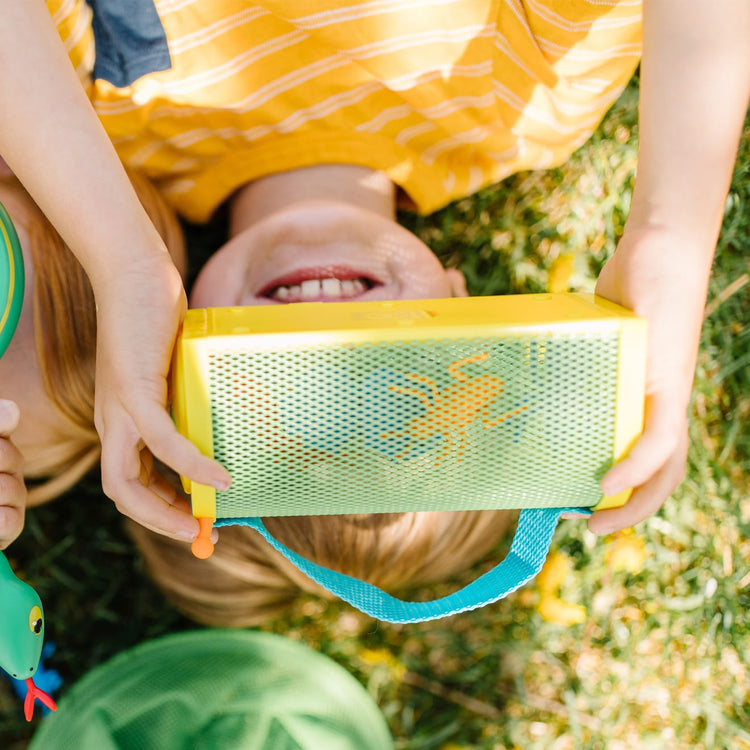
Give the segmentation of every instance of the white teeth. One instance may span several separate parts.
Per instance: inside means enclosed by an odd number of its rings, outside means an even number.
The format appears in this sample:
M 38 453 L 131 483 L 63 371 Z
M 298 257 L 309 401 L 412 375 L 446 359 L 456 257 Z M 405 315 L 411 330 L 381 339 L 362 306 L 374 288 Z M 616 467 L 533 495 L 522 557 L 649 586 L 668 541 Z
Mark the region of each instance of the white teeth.
M 338 279 L 332 278 L 327 278 L 322 280 L 321 284 L 322 294 L 327 297 L 340 297 L 342 292 L 341 283 Z
M 319 297 L 321 292 L 321 286 L 320 281 L 316 279 L 303 281 L 300 287 L 301 295 L 302 299 L 315 299 Z
M 277 287 L 269 296 L 279 301 L 288 301 L 311 300 L 323 298 L 330 300 L 355 297 L 364 293 L 368 288 L 367 284 L 361 279 L 343 280 L 328 277 L 323 279 L 312 279 L 304 281 L 300 285 L 284 286 Z

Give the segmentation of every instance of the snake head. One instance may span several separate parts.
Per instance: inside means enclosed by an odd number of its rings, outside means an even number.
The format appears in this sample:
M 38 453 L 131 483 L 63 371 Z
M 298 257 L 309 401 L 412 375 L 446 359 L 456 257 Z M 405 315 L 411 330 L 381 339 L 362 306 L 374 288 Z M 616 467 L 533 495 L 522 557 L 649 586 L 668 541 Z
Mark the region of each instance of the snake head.
M 0 553 L 0 666 L 14 678 L 23 680 L 34 675 L 39 663 L 44 637 L 44 620 L 41 600 L 34 589 L 14 575 L 5 557 Z
M 25 681 L 28 687 L 26 715 L 30 719 L 29 697 L 33 711 L 34 698 L 39 698 L 48 705 L 45 699 L 51 700 L 45 693 L 34 686 L 32 678 L 39 665 L 44 637 L 44 618 L 41 600 L 34 589 L 14 575 L 4 555 L 0 552 L 0 666 L 14 678 Z

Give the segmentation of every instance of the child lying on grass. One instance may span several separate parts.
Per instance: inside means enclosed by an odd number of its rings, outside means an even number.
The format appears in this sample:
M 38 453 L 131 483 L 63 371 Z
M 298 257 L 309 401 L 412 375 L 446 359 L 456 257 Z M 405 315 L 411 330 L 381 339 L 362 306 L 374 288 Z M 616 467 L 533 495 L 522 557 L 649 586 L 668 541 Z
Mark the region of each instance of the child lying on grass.
M 230 200 L 230 240 L 206 264 L 192 289 L 191 305 L 274 304 L 304 299 L 361 299 L 425 297 L 463 293 L 459 274 L 444 270 L 425 245 L 396 224 L 395 208 L 401 200 L 426 213 L 518 170 L 559 164 L 591 134 L 642 58 L 639 172 L 625 234 L 597 282 L 598 293 L 647 317 L 650 323 L 647 414 L 644 434 L 628 456 L 603 477 L 605 494 L 636 487 L 626 507 L 594 513 L 589 528 L 600 534 L 636 523 L 658 509 L 683 477 L 687 446 L 687 411 L 710 266 L 750 88 L 747 36 L 750 9 L 743 0 L 715 2 L 646 2 L 644 10 L 630 2 L 441 2 L 332 4 L 196 2 L 185 7 L 162 2 L 122 19 L 115 4 L 97 3 L 93 24 L 97 57 L 89 97 L 125 165 L 145 169 L 171 204 L 190 221 L 204 221 L 224 200 Z M 175 469 L 203 483 L 221 483 L 218 474 L 202 480 L 197 466 L 164 428 L 153 431 L 162 449 L 131 425 L 112 440 L 104 430 L 102 468 L 105 489 L 126 515 L 174 539 L 179 537 L 171 509 L 176 500 L 150 465 L 133 462 L 146 445 Z M 121 357 L 108 333 L 100 333 L 100 356 L 129 365 L 120 385 L 143 378 L 162 385 L 175 315 L 148 320 L 155 343 L 151 359 Z M 89 39 L 74 31 L 87 25 L 85 5 L 49 2 L 68 51 L 85 72 Z M 175 592 L 196 583 L 172 562 L 161 567 Z M 200 606 L 221 623 L 231 618 L 217 610 L 218 587 L 207 586 Z M 227 558 L 212 561 L 243 583 L 236 555 L 226 544 Z M 341 539 L 337 535 L 286 526 L 291 537 Z M 170 543 L 155 538 L 151 559 L 165 561 Z M 129 399 L 121 399 L 113 423 L 125 424 Z M 135 410 L 147 425 L 145 402 L 133 396 Z M 152 412 L 166 393 L 149 389 Z M 384 559 L 383 573 L 395 577 L 397 566 Z M 107 227 L 98 229 L 105 246 Z

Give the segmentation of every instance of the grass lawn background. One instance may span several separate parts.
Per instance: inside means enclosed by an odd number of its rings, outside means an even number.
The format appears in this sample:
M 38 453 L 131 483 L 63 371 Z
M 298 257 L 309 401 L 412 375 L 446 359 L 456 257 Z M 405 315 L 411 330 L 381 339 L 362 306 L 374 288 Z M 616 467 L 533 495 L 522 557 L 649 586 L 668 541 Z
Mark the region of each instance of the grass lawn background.
M 626 533 L 600 540 L 586 531 L 584 522 L 563 522 L 554 539 L 552 563 L 545 578 L 500 603 L 440 621 L 417 625 L 394 626 L 377 623 L 344 605 L 302 596 L 287 615 L 264 628 L 310 645 L 348 668 L 368 689 L 385 714 L 399 750 L 536 750 L 665 748 L 750 749 L 749 666 L 750 540 L 750 123 L 738 159 L 713 272 L 691 412 L 691 444 L 687 478 L 661 512 Z M 563 168 L 521 174 L 424 219 L 404 214 L 403 221 L 425 239 L 447 264 L 464 270 L 472 295 L 593 289 L 597 273 L 617 244 L 628 210 L 637 150 L 637 83 L 632 82 L 594 136 Z M 25 534 L 7 550 L 12 566 L 40 592 L 47 614 L 47 639 L 58 645 L 47 665 L 60 671 L 65 681 L 60 695 L 91 668 L 128 647 L 163 634 L 197 626 L 177 614 L 150 583 L 110 501 L 102 495 L 95 475 L 53 504 L 28 512 Z M 0 749 L 23 749 L 40 717 L 28 726 L 7 681 L 0 680 Z M 205 228 L 187 227 L 193 254 L 219 243 L 225 227 L 217 222 Z M 490 561 L 459 579 L 430 589 L 429 596 L 448 593 L 494 562 Z

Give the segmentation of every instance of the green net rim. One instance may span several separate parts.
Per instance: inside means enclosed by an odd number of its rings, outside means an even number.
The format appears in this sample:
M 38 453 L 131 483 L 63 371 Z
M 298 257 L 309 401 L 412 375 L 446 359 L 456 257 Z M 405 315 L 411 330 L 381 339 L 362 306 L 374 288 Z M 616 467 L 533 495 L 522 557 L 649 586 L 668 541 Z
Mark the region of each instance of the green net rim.
M 20 317 L 24 295 L 25 273 L 23 256 L 19 240 L 12 221 L 4 206 L 0 202 L 0 358 L 4 354 L 15 332 Z
M 393 741 L 384 717 L 368 692 L 352 675 L 336 662 L 304 645 L 279 635 L 263 632 L 216 628 L 167 635 L 138 645 L 115 656 L 94 668 L 71 687 L 58 702 L 58 711 L 46 715 L 29 746 L 29 750 L 64 750 L 76 735 L 76 727 L 84 727 L 86 722 L 105 713 L 114 717 L 119 700 L 132 704 L 134 700 L 134 681 L 128 676 L 139 673 L 137 698 L 146 707 L 154 702 L 154 691 L 150 688 L 152 675 L 163 672 L 163 664 L 179 664 L 182 658 L 198 654 L 209 663 L 212 655 L 225 655 L 229 649 L 240 663 L 241 657 L 271 659 L 282 664 L 299 680 L 295 685 L 295 712 L 300 713 L 299 689 L 324 689 L 325 694 L 345 697 L 346 704 L 340 707 L 350 723 L 349 727 L 331 728 L 345 738 L 350 734 L 356 734 L 358 742 L 363 736 L 369 740 L 367 745 L 351 745 L 353 750 L 393 750 Z M 210 706 L 215 716 L 230 714 L 233 708 L 217 698 L 215 706 Z M 177 701 L 189 691 L 189 685 L 180 690 L 180 684 L 170 688 L 171 700 Z M 235 675 L 223 675 L 222 680 L 235 680 L 239 686 L 241 670 Z M 258 679 L 253 686 L 253 691 L 264 691 L 263 679 Z M 174 747 L 186 747 L 183 737 Z M 310 711 L 314 712 L 314 701 L 311 694 Z M 278 701 L 284 701 L 284 692 L 279 692 Z M 212 673 L 210 679 L 217 680 Z

